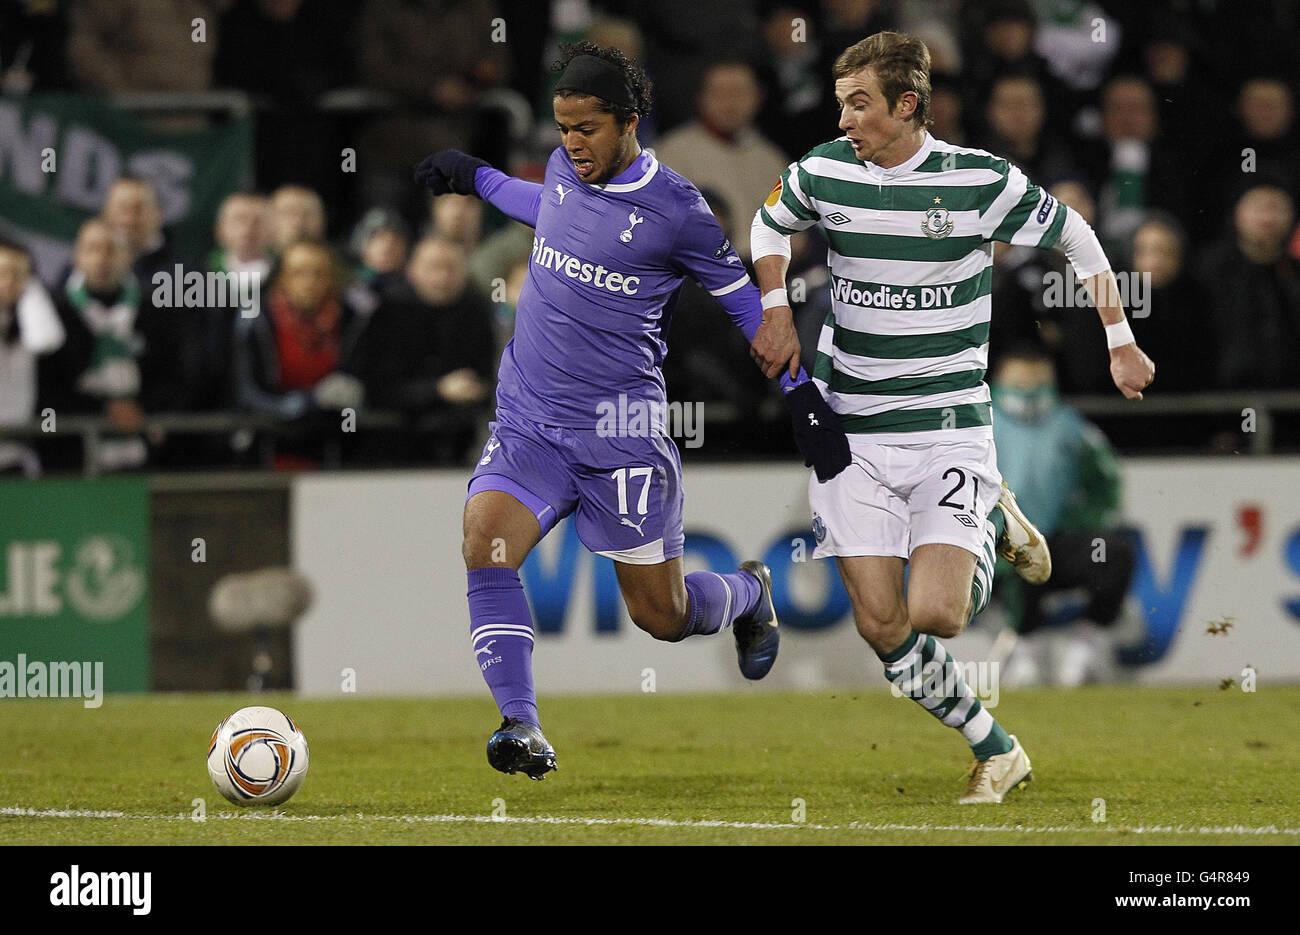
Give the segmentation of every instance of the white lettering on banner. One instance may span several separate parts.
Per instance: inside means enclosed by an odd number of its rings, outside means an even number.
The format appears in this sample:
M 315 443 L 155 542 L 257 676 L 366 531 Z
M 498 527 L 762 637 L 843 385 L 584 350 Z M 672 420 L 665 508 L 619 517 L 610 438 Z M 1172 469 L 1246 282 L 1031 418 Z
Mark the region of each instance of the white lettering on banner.
M 163 148 L 137 150 L 128 154 L 118 144 L 91 127 L 36 108 L 24 122 L 21 108 L 15 101 L 0 101 L 0 182 L 7 181 L 17 191 L 34 196 L 53 195 L 58 202 L 86 212 L 101 208 L 109 187 L 122 172 L 148 178 L 157 193 L 165 224 L 174 222 L 187 216 L 191 202 L 190 188 L 195 172 L 194 159 L 183 151 Z M 47 174 L 39 171 L 40 161 L 33 155 L 52 147 L 59 153 L 58 173 Z
M 1210 458 L 1124 460 L 1122 512 L 1137 558 L 1132 596 L 1115 631 L 1121 650 L 1139 656 L 1124 671 L 1137 684 L 1216 684 L 1227 675 L 1239 679 L 1247 661 L 1269 669 L 1260 680 L 1300 680 L 1300 528 L 1295 519 L 1295 478 L 1300 459 L 1279 457 L 1253 465 Z M 292 562 L 317 585 L 316 601 L 294 633 L 294 683 L 307 696 L 338 697 L 338 671 L 364 655 L 379 667 L 357 692 L 454 695 L 483 693 L 482 656 L 464 645 L 464 629 L 453 622 L 468 620 L 460 537 L 428 516 L 457 517 L 465 502 L 465 475 L 457 469 L 386 476 L 301 476 L 293 479 Z M 684 470 L 684 571 L 730 571 L 750 555 L 772 566 L 784 633 L 778 664 L 765 680 L 790 691 L 868 684 L 890 691 L 882 669 L 864 673 L 858 635 L 832 560 L 791 561 L 791 539 L 813 540 L 808 499 L 809 472 L 796 461 L 767 465 L 691 465 Z M 659 672 L 657 691 L 736 691 L 735 657 L 721 644 L 716 652 L 682 653 L 675 644 L 647 641 L 626 615 L 613 562 L 587 552 L 571 518 L 556 525 L 536 547 L 521 577 L 538 621 L 538 648 L 547 657 L 534 673 L 539 693 L 641 693 L 637 675 L 648 666 Z M 995 630 L 992 617 L 944 645 L 962 665 L 989 660 Z M 1250 532 L 1234 498 L 1205 498 L 1209 489 L 1246 489 L 1258 509 L 1260 537 L 1251 554 L 1240 554 Z M 1204 635 L 1205 623 L 1227 615 L 1252 623 L 1232 630 L 1229 641 Z M 386 571 L 383 576 L 356 576 L 357 554 Z M 642 481 L 629 484 L 629 512 L 633 521 Z M 394 621 L 390 627 L 357 627 L 358 618 Z M 428 627 L 430 610 L 447 626 Z M 606 480 L 611 498 L 618 494 L 613 480 Z
M 534 237 L 531 256 L 533 262 L 562 274 L 582 284 L 590 284 L 611 293 L 635 296 L 639 290 L 640 277 L 610 270 L 602 265 L 585 262 L 581 258 L 561 252 L 545 244 L 546 237 Z

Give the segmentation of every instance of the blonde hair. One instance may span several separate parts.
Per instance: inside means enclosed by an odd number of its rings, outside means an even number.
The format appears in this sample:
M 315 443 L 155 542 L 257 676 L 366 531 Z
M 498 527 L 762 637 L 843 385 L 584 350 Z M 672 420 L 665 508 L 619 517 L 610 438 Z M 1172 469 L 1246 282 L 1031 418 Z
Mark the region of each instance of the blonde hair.
M 911 91 L 917 95 L 916 108 L 908 118 L 922 128 L 929 126 L 931 89 L 930 78 L 931 60 L 929 50 L 923 41 L 913 35 L 883 30 L 852 45 L 838 56 L 833 67 L 833 78 L 839 79 L 853 74 L 864 68 L 871 68 L 877 79 L 891 114 L 903 93 Z

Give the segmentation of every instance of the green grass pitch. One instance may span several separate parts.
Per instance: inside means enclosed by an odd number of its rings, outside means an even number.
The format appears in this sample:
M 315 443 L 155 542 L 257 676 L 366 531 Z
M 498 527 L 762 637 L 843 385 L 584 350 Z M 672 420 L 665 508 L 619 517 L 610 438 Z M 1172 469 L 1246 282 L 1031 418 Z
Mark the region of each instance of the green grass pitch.
M 1300 751 L 1294 728 L 1300 685 L 1257 691 L 1120 687 L 1004 692 L 994 715 L 1023 742 L 1034 764 L 1034 780 L 1000 806 L 957 806 L 970 753 L 957 733 L 940 725 L 909 701 L 878 691 L 542 698 L 544 725 L 559 754 L 560 771 L 543 782 L 495 773 L 486 763 L 483 745 L 500 720 L 490 700 L 341 699 L 300 701 L 290 696 L 109 696 L 97 711 L 72 701 L 0 701 L 0 730 L 7 752 L 0 770 L 0 841 L 9 844 L 495 844 L 668 843 L 701 844 L 1300 844 L 1300 810 L 1294 794 Z M 232 807 L 212 787 L 203 764 L 210 732 L 224 715 L 252 702 L 279 706 L 299 722 L 311 746 L 311 770 L 297 795 L 277 811 Z M 205 800 L 206 821 L 192 821 L 196 798 Z

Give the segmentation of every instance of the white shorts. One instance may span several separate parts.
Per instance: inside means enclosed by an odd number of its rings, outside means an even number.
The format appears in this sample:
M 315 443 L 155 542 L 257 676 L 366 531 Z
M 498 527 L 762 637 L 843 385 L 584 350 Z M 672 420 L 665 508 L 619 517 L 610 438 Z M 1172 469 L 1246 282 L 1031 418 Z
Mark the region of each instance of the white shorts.
M 907 559 L 919 545 L 935 543 L 953 544 L 979 556 L 985 544 L 985 520 L 1001 494 L 1001 482 L 993 440 L 984 439 L 947 443 L 905 444 L 870 443 L 869 436 L 849 435 L 853 462 L 831 481 L 819 483 L 814 472 L 810 478 L 810 502 L 816 546 L 813 558 L 836 556 L 895 556 Z

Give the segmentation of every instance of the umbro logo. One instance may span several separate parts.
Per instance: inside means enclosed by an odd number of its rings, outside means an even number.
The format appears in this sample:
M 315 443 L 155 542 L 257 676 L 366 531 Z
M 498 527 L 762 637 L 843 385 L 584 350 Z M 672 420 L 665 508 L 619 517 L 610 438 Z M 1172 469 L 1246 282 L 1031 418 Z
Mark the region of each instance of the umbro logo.
M 562 205 L 565 197 L 573 191 L 573 189 L 565 189 L 561 184 L 557 182 L 555 189 L 558 196 L 558 202 Z
M 824 216 L 824 220 L 837 225 L 847 223 L 852 219 L 838 211 Z
M 954 514 L 957 521 L 963 525 L 973 529 L 978 527 L 976 520 L 967 514 L 963 513 Z

